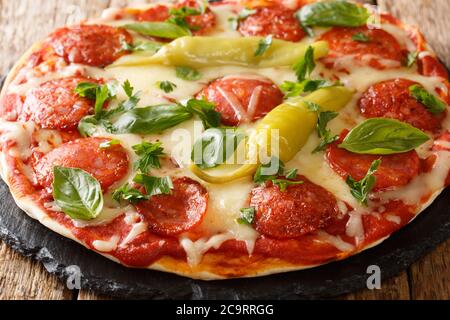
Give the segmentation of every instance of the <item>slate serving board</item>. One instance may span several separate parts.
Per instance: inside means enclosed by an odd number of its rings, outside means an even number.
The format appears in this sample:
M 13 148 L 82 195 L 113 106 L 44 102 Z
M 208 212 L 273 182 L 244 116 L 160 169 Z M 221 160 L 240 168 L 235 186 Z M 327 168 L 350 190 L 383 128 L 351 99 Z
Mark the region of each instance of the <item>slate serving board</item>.
M 450 237 L 450 188 L 444 191 L 429 208 L 419 215 L 417 219 L 380 245 L 351 258 L 312 269 L 257 278 L 207 282 L 193 280 L 156 271 L 132 269 L 125 268 L 97 254 L 86 249 L 82 246 L 49 230 L 38 222 L 30 218 L 17 207 L 4 182 L 0 180 L 0 238 L 17 251 L 28 257 L 42 262 L 46 269 L 65 281 L 72 274 L 70 266 L 78 266 L 82 273 L 81 284 L 82 289 L 91 289 L 100 293 L 122 298 L 141 299 L 299 299 L 327 298 L 355 291 L 364 288 L 369 275 L 366 271 L 368 266 L 375 265 L 380 266 L 382 279 L 387 279 L 402 271 L 414 262 Z

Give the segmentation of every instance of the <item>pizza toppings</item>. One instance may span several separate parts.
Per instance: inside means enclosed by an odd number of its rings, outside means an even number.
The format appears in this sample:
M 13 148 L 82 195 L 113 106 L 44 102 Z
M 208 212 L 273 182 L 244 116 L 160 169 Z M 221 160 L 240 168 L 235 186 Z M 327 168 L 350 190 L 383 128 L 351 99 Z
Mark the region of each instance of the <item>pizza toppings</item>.
M 282 7 L 274 6 L 269 7 L 264 7 L 256 9 L 256 11 L 240 21 L 238 29 L 241 34 L 245 36 L 266 36 L 271 35 L 275 38 L 283 40 L 296 42 L 301 40 L 305 35 L 305 34 L 294 15 L 294 11 Z
M 333 218 L 339 214 L 336 201 L 333 195 L 323 188 L 311 182 L 301 175 L 292 180 L 303 181 L 303 183 L 289 186 L 286 191 L 282 192 L 279 187 L 270 182 L 266 183 L 265 185 L 254 188 L 251 194 L 250 207 L 256 207 L 255 224 L 257 231 L 267 236 L 279 239 L 284 239 L 297 238 L 307 234 L 315 232 L 327 226 Z
M 430 112 L 427 107 L 411 95 L 409 89 L 411 86 L 418 85 L 418 83 L 404 79 L 394 79 L 381 82 L 371 86 L 362 96 L 358 103 L 359 108 L 363 116 L 368 118 L 383 117 L 395 119 L 406 122 L 419 129 L 434 132 L 439 131 L 441 127 L 441 122 L 446 114 L 442 113 L 436 115 Z
M 420 160 L 416 151 L 413 150 L 408 152 L 388 155 L 381 155 L 359 154 L 348 151 L 338 146 L 348 134 L 344 131 L 339 140 L 328 147 L 326 154 L 326 158 L 331 168 L 346 180 L 349 176 L 357 181 L 361 181 L 366 175 L 373 162 L 380 159 L 381 163 L 374 174 L 376 181 L 374 190 L 381 190 L 390 188 L 403 186 L 409 183 L 415 177 L 420 173 Z
M 117 28 L 104 25 L 78 25 L 70 27 L 66 27 L 56 30 L 50 37 L 50 43 L 57 55 L 62 56 L 68 63 L 77 63 L 97 67 L 103 67 L 111 64 L 126 53 L 123 49 L 124 43 L 132 44 L 132 37 L 127 31 Z
M 214 103 L 217 111 L 221 113 L 223 124 L 233 126 L 240 124 L 252 122 L 263 117 L 271 110 L 282 103 L 283 99 L 283 94 L 273 82 L 264 78 L 248 76 L 229 76 L 215 80 L 197 95 L 198 97 Z
M 38 87 L 31 89 L 27 94 L 23 105 L 23 109 L 19 120 L 26 121 L 32 121 L 39 125 L 41 128 L 48 129 L 72 130 L 77 128 L 79 121 L 88 114 L 93 111 L 93 103 L 88 99 L 78 96 L 75 92 L 77 85 L 82 82 L 89 81 L 93 81 L 80 77 L 69 77 L 45 82 Z
M 49 189 L 53 181 L 53 170 L 56 166 L 81 169 L 92 175 L 100 184 L 103 191 L 107 190 L 110 186 L 124 177 L 128 171 L 129 165 L 128 154 L 122 146 L 118 145 L 113 145 L 107 149 L 99 147 L 101 144 L 108 141 L 108 139 L 98 138 L 84 138 L 66 143 L 54 149 L 39 160 L 34 167 L 38 184 L 42 187 Z
M 159 235 L 168 236 L 176 235 L 190 230 L 201 222 L 206 212 L 208 199 L 208 194 L 205 188 L 195 181 L 188 178 L 178 178 L 173 181 L 173 188 L 170 194 L 165 194 L 153 196 L 148 200 L 139 202 L 135 207 L 145 218 L 149 225 L 149 229 L 154 233 Z
M 18 117 L 22 110 L 23 101 L 19 94 L 11 93 L 3 95 L 0 101 L 0 118 L 4 119 L 8 121 L 16 121 Z
M 370 66 L 377 69 L 385 69 L 389 66 L 393 66 L 400 67 L 405 59 L 405 52 L 394 36 L 381 29 L 369 28 L 365 26 L 355 28 L 350 28 L 336 27 L 322 35 L 320 39 L 328 42 L 330 50 L 329 56 L 323 59 L 324 63 L 329 67 L 333 67 L 340 68 L 339 59 L 345 59 L 352 57 L 361 64 Z M 367 41 L 360 41 L 361 38 L 367 39 Z M 344 68 L 347 66 L 341 66 Z

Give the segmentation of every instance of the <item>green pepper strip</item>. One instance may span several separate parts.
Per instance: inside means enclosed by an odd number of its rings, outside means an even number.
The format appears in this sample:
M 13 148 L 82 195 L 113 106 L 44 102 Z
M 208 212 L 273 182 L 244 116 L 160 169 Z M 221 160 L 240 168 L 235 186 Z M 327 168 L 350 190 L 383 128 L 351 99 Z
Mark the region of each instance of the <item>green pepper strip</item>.
M 352 98 L 352 92 L 344 87 L 337 86 L 318 90 L 305 97 L 298 97 L 288 101 L 280 105 L 274 109 L 263 118 L 257 126 L 254 134 L 249 138 L 247 150 L 259 150 L 262 148 L 270 153 L 271 148 L 270 139 L 265 138 L 270 136 L 270 132 L 275 129 L 279 130 L 279 144 L 278 155 L 279 159 L 286 163 L 292 159 L 302 148 L 306 143 L 310 135 L 314 130 L 318 119 L 317 113 L 308 109 L 305 101 L 313 102 L 321 106 L 323 111 L 337 111 L 343 108 Z M 260 162 L 259 158 L 256 164 L 245 164 L 236 170 L 231 172 L 219 175 L 213 175 L 201 169 L 194 164 L 191 164 L 190 169 L 193 173 L 203 180 L 210 183 L 218 184 L 230 182 L 254 174 Z
M 297 62 L 305 54 L 308 44 L 302 43 L 297 43 L 274 39 L 271 45 L 262 56 L 254 56 L 259 43 L 264 38 L 258 37 L 226 38 L 210 37 L 194 37 L 188 36 L 177 39 L 166 45 L 155 54 L 151 56 L 139 54 L 128 55 L 123 57 L 107 68 L 111 68 L 123 66 L 154 65 L 185 66 L 195 68 L 228 65 L 247 66 L 263 68 L 270 67 L 291 66 Z M 328 55 L 328 42 L 320 41 L 311 45 L 314 49 L 315 60 Z

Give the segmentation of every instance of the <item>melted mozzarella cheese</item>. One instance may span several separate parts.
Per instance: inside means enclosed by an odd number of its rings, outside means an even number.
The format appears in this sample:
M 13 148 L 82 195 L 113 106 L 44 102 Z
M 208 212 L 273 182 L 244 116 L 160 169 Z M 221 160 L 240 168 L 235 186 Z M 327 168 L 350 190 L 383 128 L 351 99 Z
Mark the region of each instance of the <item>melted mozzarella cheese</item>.
M 114 251 L 117 247 L 118 243 L 120 239 L 119 236 L 115 235 L 116 236 L 112 236 L 109 240 L 105 241 L 101 240 L 97 240 L 93 241 L 92 245 L 97 251 L 104 252 L 109 252 Z

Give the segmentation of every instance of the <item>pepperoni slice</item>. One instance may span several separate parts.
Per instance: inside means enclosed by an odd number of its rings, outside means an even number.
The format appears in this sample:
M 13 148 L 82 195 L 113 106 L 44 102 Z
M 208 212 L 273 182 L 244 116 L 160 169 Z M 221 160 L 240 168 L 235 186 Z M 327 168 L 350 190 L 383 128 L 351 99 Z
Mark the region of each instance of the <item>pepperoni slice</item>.
M 185 177 L 173 180 L 174 189 L 170 195 L 161 195 L 153 196 L 150 200 L 141 202 L 136 205 L 137 211 L 142 214 L 149 225 L 150 230 L 156 234 L 164 236 L 176 235 L 189 230 L 196 226 L 202 221 L 207 209 L 208 197 L 207 190 L 199 183 L 189 178 Z
M 32 120 L 41 127 L 45 129 L 54 129 L 71 130 L 76 129 L 80 120 L 85 116 L 90 113 L 93 108 L 93 101 L 79 97 L 74 91 L 77 85 L 82 82 L 93 82 L 93 80 L 79 77 L 70 77 L 61 79 L 53 80 L 43 83 L 40 86 L 29 91 L 26 97 L 20 119 L 26 121 Z
M 216 17 L 214 13 L 208 8 L 203 14 L 199 15 L 194 15 L 186 17 L 186 21 L 191 28 L 193 35 L 201 35 L 206 33 L 215 27 L 216 23 Z M 167 20 L 170 16 L 169 7 L 162 5 L 157 5 L 142 12 L 137 15 L 137 20 L 143 21 L 162 22 Z M 194 0 L 185 0 L 174 6 L 174 8 L 178 9 L 183 7 L 194 8 L 199 9 L 199 5 L 198 1 Z
M 283 95 L 279 88 L 269 79 L 251 76 L 228 76 L 214 81 L 198 94 L 198 98 L 203 98 L 216 104 L 216 110 L 220 112 L 222 116 L 222 122 L 226 125 L 235 126 L 244 123 L 254 121 L 263 117 L 274 108 L 282 103 L 283 99 Z
M 256 12 L 248 17 L 240 23 L 238 29 L 241 34 L 245 36 L 266 36 L 271 35 L 278 39 L 295 42 L 299 41 L 305 37 L 305 33 L 294 15 L 295 11 L 279 6 L 258 8 Z
M 324 58 L 323 60 L 327 67 L 334 67 L 337 58 L 352 56 L 363 65 L 368 65 L 377 69 L 385 69 L 391 65 L 384 64 L 379 60 L 390 60 L 394 61 L 393 67 L 400 67 L 406 56 L 406 52 L 392 35 L 381 29 L 370 29 L 366 26 L 354 28 L 335 27 L 321 36 L 320 40 L 328 41 L 330 50 L 328 57 Z M 354 41 L 353 36 L 360 33 L 365 35 L 369 38 L 368 42 Z
M 265 185 L 256 187 L 252 190 L 250 204 L 257 209 L 255 217 L 256 229 L 261 233 L 268 236 L 279 239 L 284 239 L 297 238 L 309 233 L 312 233 L 320 229 L 327 227 L 339 213 L 335 197 L 329 192 L 323 188 L 311 182 L 303 176 L 297 176 L 296 180 L 305 182 L 302 184 L 289 186 L 286 191 L 282 192 L 279 187 L 269 182 Z
M 421 59 L 418 60 L 418 65 L 420 74 L 431 77 L 441 77 L 448 80 L 449 78 L 449 74 L 445 66 L 434 57 L 430 56 L 426 56 Z
M 22 109 L 22 103 L 23 105 L 22 99 L 20 96 L 14 93 L 10 93 L 12 94 L 5 94 L 0 101 L 0 118 L 4 119 L 8 121 L 16 121 Z
M 75 63 L 84 64 L 97 67 L 103 67 L 111 64 L 127 52 L 122 49 L 125 42 L 131 44 L 132 40 L 131 36 L 126 30 L 104 25 L 77 25 L 75 26 L 61 28 L 55 31 L 50 37 L 50 43 L 57 55 L 61 56 L 69 63 Z
M 433 132 L 438 131 L 441 127 L 441 123 L 446 114 L 432 115 L 425 106 L 410 95 L 409 91 L 409 87 L 418 83 L 404 79 L 395 79 L 378 83 L 372 86 L 364 93 L 359 101 L 358 105 L 361 112 L 366 118 L 380 117 L 393 118 L 410 124 L 420 129 Z
M 110 186 L 124 177 L 128 171 L 129 165 L 128 155 L 125 149 L 119 145 L 114 145 L 108 148 L 100 148 L 100 144 L 110 140 L 103 138 L 84 138 L 66 143 L 48 153 L 36 163 L 35 168 L 36 177 L 39 185 L 50 190 L 53 179 L 53 166 L 59 166 L 82 169 L 94 176 L 100 183 L 103 190 L 107 190 Z
M 375 191 L 395 187 L 407 185 L 411 180 L 419 174 L 421 167 L 419 156 L 415 150 L 409 152 L 391 155 L 366 155 L 353 153 L 338 147 L 349 131 L 344 131 L 341 135 L 339 141 L 329 145 L 326 154 L 327 160 L 331 168 L 345 179 L 349 175 L 358 181 L 364 178 L 373 161 L 381 158 L 381 164 L 375 174 L 376 180 Z

